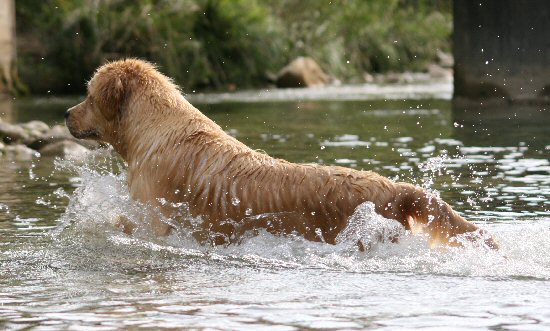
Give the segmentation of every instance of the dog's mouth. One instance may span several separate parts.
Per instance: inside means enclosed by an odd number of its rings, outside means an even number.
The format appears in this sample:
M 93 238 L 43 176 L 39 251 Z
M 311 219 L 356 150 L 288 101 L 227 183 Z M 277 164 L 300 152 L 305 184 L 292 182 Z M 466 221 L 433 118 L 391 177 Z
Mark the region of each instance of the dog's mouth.
M 68 126 L 70 132 L 75 138 L 82 139 L 95 139 L 95 140 L 99 139 L 99 134 L 97 130 L 93 129 L 86 130 L 80 131 L 76 131 L 72 130 L 70 126 Z

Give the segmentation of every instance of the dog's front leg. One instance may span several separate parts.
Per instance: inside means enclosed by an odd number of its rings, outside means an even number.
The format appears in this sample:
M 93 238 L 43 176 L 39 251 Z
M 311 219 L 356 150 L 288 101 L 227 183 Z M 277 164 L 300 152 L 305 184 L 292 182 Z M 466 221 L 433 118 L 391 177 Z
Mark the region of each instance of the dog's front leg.
M 135 200 L 147 205 L 153 209 L 152 219 L 150 219 L 150 223 L 153 233 L 157 236 L 165 236 L 169 234 L 172 226 L 163 220 L 163 217 L 169 217 L 173 211 L 170 205 L 166 203 L 161 203 L 163 195 L 158 192 L 157 188 L 163 186 L 159 183 L 151 180 L 152 176 L 146 171 L 140 170 L 140 172 L 130 168 L 128 178 L 128 185 L 131 197 Z M 131 234 L 135 229 L 135 224 L 129 224 L 134 226 L 126 226 L 126 223 L 121 222 L 122 228 L 126 234 L 128 230 Z
M 151 226 L 153 233 L 157 236 L 167 236 L 172 228 L 173 227 L 162 220 L 160 215 L 154 215 L 151 221 Z M 137 227 L 136 223 L 132 222 L 127 216 L 123 215 L 118 215 L 114 223 L 115 227 L 119 229 L 123 232 L 128 235 L 133 235 Z
M 134 223 L 129 220 L 127 216 L 123 215 L 118 215 L 116 218 L 115 223 L 115 227 L 120 229 L 123 232 L 128 235 L 132 235 L 136 227 Z
M 156 236 L 167 236 L 170 232 L 173 227 L 169 224 L 166 222 L 162 220 L 160 215 L 155 215 L 152 220 L 151 223 L 152 228 L 153 232 Z

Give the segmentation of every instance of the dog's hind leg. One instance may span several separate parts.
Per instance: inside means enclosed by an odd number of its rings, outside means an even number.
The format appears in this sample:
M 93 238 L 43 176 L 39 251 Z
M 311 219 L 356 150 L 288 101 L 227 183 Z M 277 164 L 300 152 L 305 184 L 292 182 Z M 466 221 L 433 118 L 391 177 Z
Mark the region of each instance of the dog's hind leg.
M 481 230 L 474 224 L 465 219 L 452 209 L 453 208 L 434 194 L 430 193 L 419 187 L 405 183 L 396 183 L 397 189 L 395 200 L 391 209 L 393 216 L 403 223 L 406 227 L 414 233 L 422 232 L 428 235 L 430 244 L 433 246 L 441 245 L 462 246 L 460 242 L 456 240 L 456 236 L 464 234 L 470 233 L 473 235 L 465 237 L 474 240 L 476 233 L 484 238 L 484 243 L 489 247 L 493 249 L 498 249 L 498 245 L 494 239 Z

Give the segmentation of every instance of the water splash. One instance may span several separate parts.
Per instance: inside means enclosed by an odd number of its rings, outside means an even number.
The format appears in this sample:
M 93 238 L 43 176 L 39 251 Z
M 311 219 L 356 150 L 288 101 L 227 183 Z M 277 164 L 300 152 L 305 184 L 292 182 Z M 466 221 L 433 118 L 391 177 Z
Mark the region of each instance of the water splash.
M 446 167 L 445 163 L 451 158 L 445 153 L 442 155 L 430 158 L 426 162 L 418 164 L 418 168 L 419 168 L 423 174 L 421 184 L 420 186 L 429 191 L 439 196 L 439 192 L 432 189 L 435 179 L 442 174 Z
M 308 241 L 297 235 L 276 236 L 261 230 L 247 234 L 239 244 L 220 246 L 201 245 L 193 236 L 193 230 L 199 228 L 202 222 L 201 218 L 192 218 L 185 204 L 178 205 L 178 213 L 162 219 L 175 225 L 176 230 L 166 237 L 156 237 L 147 225 L 151 218 L 161 216 L 157 210 L 134 201 L 130 198 L 126 182 L 126 174 L 112 157 L 96 156 L 83 165 L 59 164 L 60 169 L 71 169 L 76 172 L 78 187 L 69 197 L 70 202 L 57 227 L 51 234 L 53 250 L 63 258 L 56 258 L 56 264 L 67 264 L 72 268 L 98 268 L 112 270 L 125 270 L 157 268 L 181 268 L 190 263 L 209 264 L 213 262 L 243 267 L 247 266 L 267 268 L 318 268 L 356 272 L 419 273 L 506 278 L 523 277 L 542 279 L 550 279 L 550 258 L 547 253 L 550 249 L 548 219 L 535 220 L 530 223 L 492 224 L 487 229 L 495 235 L 501 246 L 501 251 L 493 251 L 482 246 L 464 241 L 467 247 L 431 249 L 424 237 L 413 235 L 404 229 L 398 222 L 384 218 L 377 214 L 372 203 L 362 203 L 350 218 L 348 226 L 338 236 L 336 245 Z M 132 236 L 124 234 L 117 224 L 122 215 L 139 226 Z M 359 239 L 368 250 L 360 252 L 357 248 Z M 184 223 L 176 223 L 176 218 Z M 61 191 L 56 194 L 66 195 Z
M 366 250 L 372 250 L 378 243 L 391 242 L 396 242 L 401 235 L 402 237 L 405 233 L 404 227 L 398 222 L 394 220 L 384 218 L 375 212 L 375 205 L 371 202 L 365 202 L 357 207 L 354 213 L 349 219 L 346 228 L 337 236 L 336 241 L 338 245 L 348 246 L 353 250 L 357 250 L 358 241 L 363 245 Z
M 0 211 L 3 211 L 8 214 L 10 213 L 9 206 L 7 204 L 1 203 L 0 204 Z

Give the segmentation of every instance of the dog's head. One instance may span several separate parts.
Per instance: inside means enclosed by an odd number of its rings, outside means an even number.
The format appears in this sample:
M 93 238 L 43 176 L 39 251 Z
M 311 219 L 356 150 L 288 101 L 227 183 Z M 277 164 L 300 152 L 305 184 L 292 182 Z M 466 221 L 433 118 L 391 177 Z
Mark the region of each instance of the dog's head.
M 160 74 L 156 71 L 154 66 L 144 61 L 133 59 L 126 59 L 105 64 L 98 69 L 88 84 L 88 92 L 85 100 L 67 111 L 65 115 L 67 126 L 71 134 L 77 138 L 97 140 L 113 144 L 117 141 L 119 131 L 130 101 L 135 95 L 140 93 L 139 85 L 147 85 L 146 80 L 154 73 Z

